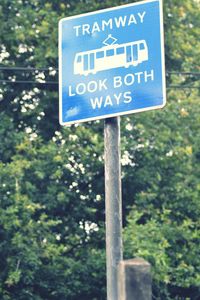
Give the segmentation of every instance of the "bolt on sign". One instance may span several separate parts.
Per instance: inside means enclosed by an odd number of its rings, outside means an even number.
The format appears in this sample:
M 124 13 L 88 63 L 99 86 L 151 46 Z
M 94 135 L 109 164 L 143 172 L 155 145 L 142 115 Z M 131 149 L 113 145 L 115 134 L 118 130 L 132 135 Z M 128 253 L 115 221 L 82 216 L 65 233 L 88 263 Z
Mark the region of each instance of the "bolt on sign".
M 148 0 L 135 3 L 65 18 L 60 20 L 59 25 L 59 88 L 60 110 L 60 123 L 64 125 L 93 120 L 129 114 L 149 110 L 161 108 L 166 104 L 164 57 L 163 24 L 162 5 L 161 0 Z

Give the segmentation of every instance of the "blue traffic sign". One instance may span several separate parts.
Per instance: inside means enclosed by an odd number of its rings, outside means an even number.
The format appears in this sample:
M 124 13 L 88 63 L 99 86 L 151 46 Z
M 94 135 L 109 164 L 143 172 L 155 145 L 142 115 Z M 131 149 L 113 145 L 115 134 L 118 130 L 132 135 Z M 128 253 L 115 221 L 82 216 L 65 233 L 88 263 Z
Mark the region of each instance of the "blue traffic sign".
M 162 4 L 161 0 L 149 0 L 135 3 L 75 16 L 62 19 L 59 23 L 59 87 L 60 109 L 60 123 L 64 125 L 122 115 L 161 108 L 165 105 L 166 100 L 165 93 L 164 46 L 163 35 L 163 27 Z

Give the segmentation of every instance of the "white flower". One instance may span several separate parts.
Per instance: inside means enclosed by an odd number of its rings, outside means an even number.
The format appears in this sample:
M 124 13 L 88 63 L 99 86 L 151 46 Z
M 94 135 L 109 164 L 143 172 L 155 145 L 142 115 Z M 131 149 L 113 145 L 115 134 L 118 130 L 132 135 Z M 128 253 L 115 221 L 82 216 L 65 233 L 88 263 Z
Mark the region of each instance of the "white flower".
M 28 46 L 24 44 L 20 44 L 18 48 L 18 52 L 22 54 L 27 52 L 28 50 Z
M 26 129 L 25 127 L 25 132 L 28 134 L 32 133 L 32 128 L 31 127 L 27 127 Z
M 56 240 L 60 241 L 61 239 L 61 235 L 59 234 L 56 235 Z
M 126 130 L 130 131 L 134 129 L 133 128 L 132 124 L 128 123 L 126 126 Z
M 173 155 L 173 150 L 171 150 L 167 153 L 166 154 L 167 157 L 172 157 Z

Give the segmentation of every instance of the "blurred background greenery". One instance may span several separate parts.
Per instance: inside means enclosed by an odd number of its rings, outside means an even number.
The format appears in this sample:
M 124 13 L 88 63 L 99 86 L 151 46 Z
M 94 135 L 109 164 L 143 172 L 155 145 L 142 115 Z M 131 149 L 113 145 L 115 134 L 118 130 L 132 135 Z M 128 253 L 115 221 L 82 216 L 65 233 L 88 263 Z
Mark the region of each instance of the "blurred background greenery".
M 102 300 L 106 298 L 105 274 L 104 175 L 103 144 L 103 120 L 61 128 L 58 120 L 58 22 L 61 18 L 86 12 L 128 3 L 132 1 L 99 0 L 55 1 L 28 0 L 1 0 L 0 9 L 0 141 L 0 300 Z M 165 39 L 167 82 L 167 105 L 163 110 L 143 113 L 121 118 L 123 203 L 124 243 L 124 258 L 143 257 L 152 264 L 153 280 L 153 299 L 187 299 L 196 300 L 200 299 L 200 156 L 200 104 L 199 100 L 200 48 L 200 33 L 199 0 L 164 0 Z

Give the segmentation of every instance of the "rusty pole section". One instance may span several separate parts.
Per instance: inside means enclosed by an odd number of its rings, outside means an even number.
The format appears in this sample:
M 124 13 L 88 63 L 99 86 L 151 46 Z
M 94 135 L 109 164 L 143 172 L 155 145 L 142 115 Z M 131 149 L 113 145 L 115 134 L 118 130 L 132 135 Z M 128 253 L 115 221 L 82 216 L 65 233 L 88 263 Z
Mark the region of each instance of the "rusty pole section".
M 118 289 L 118 268 L 119 262 L 123 259 L 122 236 L 122 208 L 121 185 L 121 174 L 120 151 L 120 120 L 119 116 L 114 118 L 110 118 L 105 120 L 104 136 L 105 150 L 105 191 L 106 213 L 106 248 L 107 270 L 107 300 L 119 300 Z

